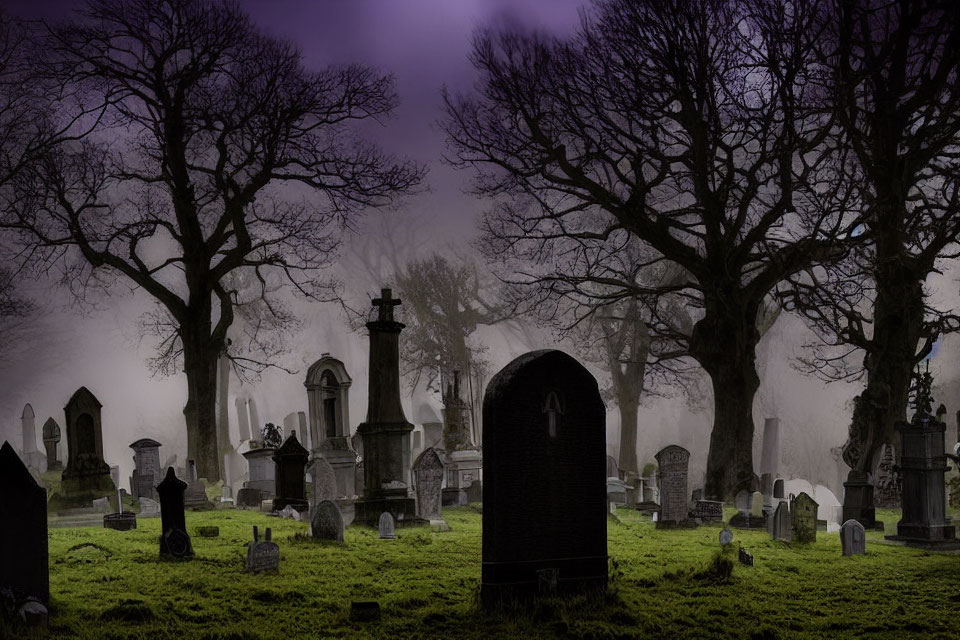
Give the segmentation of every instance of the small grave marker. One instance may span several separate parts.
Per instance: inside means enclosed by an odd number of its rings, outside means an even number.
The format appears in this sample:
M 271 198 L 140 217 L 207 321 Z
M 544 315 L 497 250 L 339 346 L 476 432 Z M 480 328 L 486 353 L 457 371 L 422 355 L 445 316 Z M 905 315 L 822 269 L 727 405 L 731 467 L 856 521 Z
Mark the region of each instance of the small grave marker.
M 248 543 L 247 564 L 247 569 L 252 573 L 257 573 L 265 571 L 278 571 L 279 567 L 279 546 L 271 540 L 272 535 L 271 528 L 266 528 L 264 540 L 260 542 L 258 527 L 253 525 L 253 542 Z

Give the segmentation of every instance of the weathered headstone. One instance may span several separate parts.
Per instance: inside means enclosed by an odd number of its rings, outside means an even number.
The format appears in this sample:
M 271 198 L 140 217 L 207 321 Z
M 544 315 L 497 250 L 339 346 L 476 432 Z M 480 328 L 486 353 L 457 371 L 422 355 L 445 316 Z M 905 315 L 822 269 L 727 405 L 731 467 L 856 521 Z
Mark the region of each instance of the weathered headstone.
M 816 542 L 817 520 L 818 505 L 806 492 L 802 492 L 790 503 L 790 508 L 792 520 L 793 536 L 794 541 L 800 543 Z
M 332 540 L 340 542 L 344 542 L 344 524 L 342 515 L 339 508 L 336 503 L 330 500 L 323 500 L 314 507 L 311 522 L 311 533 L 313 537 L 317 539 Z
M 945 475 L 947 469 L 944 440 L 946 425 L 929 415 L 919 415 L 911 422 L 896 422 L 895 427 L 901 436 L 901 470 L 903 481 L 902 506 L 902 516 L 897 525 L 897 534 L 886 538 L 913 545 L 945 549 L 960 548 L 955 526 L 946 517 L 946 502 Z
M 314 457 L 322 456 L 333 470 L 336 482 L 335 497 L 351 499 L 360 492 L 356 484 L 356 470 L 358 450 L 354 447 L 350 432 L 349 401 L 349 392 L 352 382 L 343 363 L 325 352 L 308 370 L 304 385 L 307 389 L 309 416 L 309 423 L 302 412 L 298 414 L 298 419 L 308 433 Z M 303 446 L 310 448 L 306 439 L 302 439 Z
M 758 518 L 763 516 L 763 494 L 758 491 L 752 493 L 751 500 L 750 515 L 754 518 Z
M 4 442 L 0 449 L 0 589 L 10 589 L 18 604 L 28 598 L 35 598 L 44 604 L 49 603 L 49 582 L 46 490 L 38 484 L 8 441 Z
M 378 527 L 379 537 L 382 539 L 395 539 L 395 522 L 391 513 L 389 512 L 383 512 L 379 518 Z
M 784 498 L 784 480 L 781 478 L 777 478 L 774 483 L 773 493 L 773 497 L 778 500 Z
M 560 592 L 604 590 L 607 584 L 607 515 L 605 489 L 606 413 L 596 381 L 587 369 L 562 351 L 546 350 L 522 354 L 494 376 L 488 385 L 483 404 L 483 525 L 481 598 L 487 606 L 507 598 L 536 596 L 541 590 L 541 571 L 557 571 Z
M 723 503 L 720 501 L 698 500 L 695 505 L 694 513 L 696 518 L 704 522 L 721 522 L 723 519 Z
M 276 464 L 276 489 L 277 493 L 273 505 L 275 510 L 280 510 L 289 505 L 300 512 L 308 511 L 308 501 L 306 497 L 305 470 L 310 453 L 299 443 L 295 429 L 273 456 Z
M 436 450 L 432 447 L 427 449 L 418 457 L 413 466 L 414 481 L 416 489 L 418 516 L 424 520 L 442 520 L 441 497 L 441 488 L 443 480 L 444 470 L 443 464 Z
M 264 541 L 259 540 L 258 527 L 253 525 L 253 541 L 248 543 L 247 562 L 247 570 L 252 573 L 257 573 L 265 571 L 278 571 L 279 567 L 279 546 L 271 540 L 271 528 L 266 528 Z
M 793 533 L 792 520 L 789 505 L 786 501 L 781 501 L 777 506 L 773 518 L 773 539 L 786 542 L 791 542 Z
M 845 556 L 861 554 L 865 554 L 865 530 L 862 524 L 853 519 L 843 522 L 840 532 L 842 554 Z
M 236 501 L 236 507 L 259 507 L 264 498 L 262 492 L 258 489 L 246 487 L 240 489 L 237 494 Z
M 873 529 L 876 524 L 874 496 L 874 487 L 870 480 L 867 472 L 859 469 L 851 469 L 845 482 L 844 482 L 842 519 L 845 521 L 849 519 L 856 519 L 868 529 Z
M 64 409 L 67 427 L 67 462 L 63 472 L 60 494 L 52 496 L 50 507 L 56 508 L 89 506 L 94 499 L 115 494 L 116 486 L 110 475 L 110 467 L 103 459 L 101 412 L 102 406 L 94 395 L 84 387 L 80 387 L 72 396 Z
M 157 496 L 155 488 L 161 479 L 161 471 L 159 455 L 160 442 L 147 438 L 142 438 L 129 445 L 134 451 L 134 461 L 135 465 L 134 478 L 135 485 L 130 488 L 136 498 L 146 497 L 155 500 Z
M 37 449 L 35 414 L 31 404 L 27 403 L 23 410 L 21 418 L 21 425 L 23 444 L 23 462 L 29 467 L 40 473 L 47 471 L 46 462 L 46 456 Z
M 746 566 L 754 566 L 755 562 L 752 554 L 742 547 L 740 547 L 738 553 L 738 559 L 740 563 Z
M 62 470 L 62 463 L 59 459 L 58 450 L 58 445 L 61 440 L 61 429 L 54 419 L 50 416 L 44 424 L 42 428 L 42 437 L 46 453 L 48 471 L 57 471 Z
M 750 511 L 751 505 L 751 494 L 745 490 L 740 490 L 735 497 L 735 507 L 742 513 L 746 513 Z
M 140 510 L 138 516 L 140 517 L 157 517 L 161 515 L 159 502 L 149 498 L 143 497 L 139 499 Z
M 201 479 L 197 478 L 196 464 L 194 460 L 188 460 L 188 476 L 191 478 L 187 485 L 184 496 L 184 507 L 193 510 L 210 510 L 215 508 L 214 504 L 210 501 L 207 495 L 205 482 Z
M 190 538 L 186 531 L 184 505 L 184 493 L 187 487 L 186 483 L 178 479 L 173 468 L 169 466 L 166 476 L 162 482 L 156 487 L 161 507 L 161 522 L 160 555 L 176 558 L 185 558 L 193 555 Z
M 881 447 L 879 459 L 874 476 L 874 503 L 876 507 L 896 509 L 901 508 L 902 478 L 896 466 L 895 449 L 893 445 L 884 443 Z
M 656 458 L 659 470 L 660 511 L 657 528 L 692 524 L 688 518 L 687 495 L 687 475 L 690 452 L 678 445 L 670 445 L 658 452 Z
M 366 323 L 370 339 L 368 408 L 366 420 L 356 428 L 363 441 L 364 459 L 364 494 L 355 504 L 355 520 L 361 523 L 371 525 L 379 520 L 381 512 L 388 511 L 398 520 L 416 518 L 416 500 L 409 496 L 410 466 L 408 439 L 413 427 L 406 419 L 400 399 L 399 348 L 399 334 L 405 325 L 394 320 L 393 309 L 401 301 L 393 298 L 391 289 L 385 288 L 381 292 L 381 297 L 373 300 L 373 304 L 378 310 L 377 320 Z
M 271 498 L 276 495 L 276 465 L 273 459 L 276 449 L 269 447 L 264 448 L 255 448 L 245 451 L 242 455 L 248 462 L 249 480 L 244 483 L 244 488 L 257 489 L 264 499 Z
M 720 531 L 719 537 L 719 541 L 721 546 L 725 547 L 733 542 L 733 532 L 729 529 L 725 528 Z
M 312 479 L 313 485 L 314 504 L 318 504 L 323 501 L 328 500 L 335 500 L 339 497 L 337 480 L 333 469 L 329 462 L 322 456 L 315 456 L 309 468 Z

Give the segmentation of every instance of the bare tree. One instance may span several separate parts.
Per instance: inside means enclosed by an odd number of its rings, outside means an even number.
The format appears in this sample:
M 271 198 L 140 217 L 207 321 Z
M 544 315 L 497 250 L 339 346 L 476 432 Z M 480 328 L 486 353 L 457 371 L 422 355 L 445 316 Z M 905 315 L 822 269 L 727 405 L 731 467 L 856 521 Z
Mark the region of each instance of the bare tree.
M 960 329 L 960 317 L 953 310 L 933 307 L 924 286 L 928 277 L 958 255 L 956 242 L 960 228 L 960 152 L 960 6 L 956 2 L 929 0 L 916 1 L 846 0 L 833 3 L 834 20 L 822 41 L 822 58 L 836 93 L 837 119 L 857 165 L 857 198 L 865 213 L 859 233 L 866 242 L 844 260 L 832 266 L 808 269 L 792 279 L 793 289 L 787 293 L 788 305 L 801 311 L 832 349 L 816 351 L 807 363 L 827 379 L 866 379 L 866 386 L 856 399 L 843 458 L 851 468 L 870 471 L 882 444 L 896 442 L 895 421 L 905 420 L 912 369 L 929 354 L 934 343 L 942 334 Z
M 421 168 L 396 161 L 356 137 L 350 123 L 387 116 L 396 104 L 391 77 L 359 65 L 333 66 L 314 72 L 303 68 L 299 51 L 288 42 L 261 34 L 235 3 L 200 0 L 90 0 L 72 23 L 48 28 L 44 72 L 83 97 L 83 108 L 104 110 L 104 119 L 83 143 L 62 145 L 17 181 L 15 195 L 6 204 L 4 226 L 20 233 L 20 242 L 65 267 L 66 278 L 81 291 L 123 280 L 157 300 L 167 318 L 168 340 L 161 345 L 161 358 L 181 363 L 187 379 L 186 419 L 189 457 L 197 460 L 200 475 L 219 478 L 214 406 L 217 362 L 248 288 L 238 286 L 237 278 L 247 278 L 268 315 L 279 315 L 272 292 L 281 279 L 297 292 L 321 301 L 336 297 L 329 280 L 317 276 L 334 260 L 340 233 L 362 209 L 384 205 L 421 182 Z
M 841 195 L 837 165 L 844 161 L 830 144 L 831 121 L 823 115 L 824 90 L 812 55 L 823 17 L 812 3 L 705 1 L 700 2 L 601 0 L 583 17 L 579 35 L 565 42 L 514 34 L 480 34 L 471 59 L 483 76 L 476 96 L 446 96 L 446 127 L 453 164 L 476 169 L 476 193 L 498 197 L 498 205 L 484 221 L 489 253 L 539 266 L 524 276 L 548 281 L 560 272 L 574 285 L 568 295 L 594 296 L 590 284 L 605 285 L 596 301 L 648 297 L 647 307 L 659 310 L 658 298 L 681 298 L 696 319 L 689 336 L 677 335 L 664 323 L 664 336 L 676 340 L 707 372 L 713 384 L 715 416 L 707 464 L 706 495 L 726 499 L 754 482 L 752 404 L 759 382 L 756 371 L 757 317 L 765 298 L 780 280 L 809 264 L 838 255 L 836 236 L 849 221 L 833 203 Z M 643 285 L 614 261 L 618 248 L 640 241 L 690 275 L 670 287 Z

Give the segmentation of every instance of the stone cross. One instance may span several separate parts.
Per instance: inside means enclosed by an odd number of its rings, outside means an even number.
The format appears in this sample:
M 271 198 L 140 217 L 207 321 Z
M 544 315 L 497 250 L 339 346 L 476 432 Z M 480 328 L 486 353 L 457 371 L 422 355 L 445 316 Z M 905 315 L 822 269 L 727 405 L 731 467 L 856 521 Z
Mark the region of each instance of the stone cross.
M 393 307 L 397 306 L 401 304 L 401 300 L 392 298 L 392 289 L 388 288 L 381 288 L 381 297 L 372 300 L 372 305 L 378 308 L 378 321 L 394 322 L 393 311 Z

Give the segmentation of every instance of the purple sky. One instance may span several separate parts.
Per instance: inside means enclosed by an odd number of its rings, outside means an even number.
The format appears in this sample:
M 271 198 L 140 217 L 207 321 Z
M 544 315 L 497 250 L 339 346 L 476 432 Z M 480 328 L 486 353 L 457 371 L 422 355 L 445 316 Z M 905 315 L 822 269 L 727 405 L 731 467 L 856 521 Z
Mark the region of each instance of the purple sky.
M 428 183 L 432 190 L 410 202 L 410 208 L 441 223 L 435 228 L 445 241 L 472 235 L 477 215 L 484 205 L 463 192 L 470 175 L 452 170 L 441 162 L 443 138 L 434 125 L 440 114 L 440 88 L 445 84 L 455 90 L 469 90 L 476 76 L 467 58 L 474 29 L 485 26 L 533 29 L 559 34 L 568 33 L 578 24 L 578 8 L 589 0 L 241 0 L 256 24 L 272 35 L 291 39 L 301 47 L 307 67 L 318 68 L 330 63 L 361 62 L 395 74 L 401 105 L 383 129 L 372 132 L 377 142 L 390 151 L 429 165 Z M 7 9 L 16 15 L 48 19 L 68 16 L 72 8 L 82 4 L 77 0 L 6 0 Z

